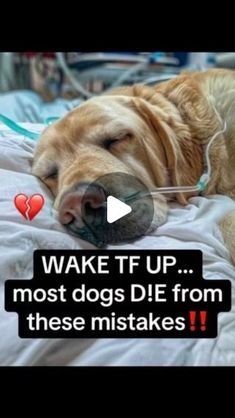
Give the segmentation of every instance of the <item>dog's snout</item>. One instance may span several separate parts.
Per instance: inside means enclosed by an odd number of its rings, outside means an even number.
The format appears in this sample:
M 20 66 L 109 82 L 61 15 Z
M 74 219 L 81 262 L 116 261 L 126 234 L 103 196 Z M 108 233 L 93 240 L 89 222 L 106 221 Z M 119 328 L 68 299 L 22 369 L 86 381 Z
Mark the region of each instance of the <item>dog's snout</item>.
M 103 212 L 104 205 L 106 198 L 103 188 L 93 183 L 92 185 L 84 184 L 78 184 L 75 190 L 67 192 L 63 198 L 60 204 L 59 211 L 59 219 L 62 224 L 67 225 L 76 221 L 78 222 L 78 227 L 83 225 L 82 219 L 96 216 Z

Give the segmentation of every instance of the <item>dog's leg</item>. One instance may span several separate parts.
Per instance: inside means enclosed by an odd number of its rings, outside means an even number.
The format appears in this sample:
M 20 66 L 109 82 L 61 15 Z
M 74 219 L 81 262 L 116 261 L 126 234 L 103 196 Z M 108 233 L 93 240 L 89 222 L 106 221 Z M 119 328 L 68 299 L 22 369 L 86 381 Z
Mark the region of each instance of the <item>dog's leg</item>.
M 222 233 L 225 243 L 230 252 L 231 258 L 234 264 L 235 264 L 235 210 L 229 212 L 219 223 Z

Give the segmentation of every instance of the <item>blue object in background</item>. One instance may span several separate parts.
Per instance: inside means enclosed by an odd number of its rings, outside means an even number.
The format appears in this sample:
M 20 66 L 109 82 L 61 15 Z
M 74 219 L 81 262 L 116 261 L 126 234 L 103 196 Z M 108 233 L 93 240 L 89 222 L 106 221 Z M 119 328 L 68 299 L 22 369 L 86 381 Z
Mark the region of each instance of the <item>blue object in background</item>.
M 186 66 L 188 63 L 189 53 L 187 52 L 177 52 L 173 53 L 173 56 L 178 59 L 179 63 L 178 65 L 181 67 L 182 66 Z
M 154 52 L 150 54 L 149 57 L 149 62 L 152 63 L 158 62 L 158 60 L 163 58 L 167 55 L 165 53 L 161 52 Z

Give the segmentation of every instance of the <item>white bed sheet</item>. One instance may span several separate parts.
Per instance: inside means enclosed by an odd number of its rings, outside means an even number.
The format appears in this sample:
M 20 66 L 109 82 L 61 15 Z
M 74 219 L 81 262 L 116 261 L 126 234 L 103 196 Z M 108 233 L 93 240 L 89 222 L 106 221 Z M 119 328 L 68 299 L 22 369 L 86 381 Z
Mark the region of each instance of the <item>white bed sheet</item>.
M 5 312 L 3 295 L 4 281 L 9 278 L 32 278 L 32 254 L 35 249 L 69 248 L 74 249 L 94 248 L 91 244 L 68 235 L 63 228 L 52 216 L 52 199 L 46 187 L 36 178 L 30 174 L 33 151 L 35 143 L 14 133 L 4 126 L 0 124 L 0 365 L 131 365 L 135 366 L 144 365 L 235 365 L 235 270 L 229 259 L 229 255 L 216 222 L 227 212 L 235 208 L 235 202 L 226 196 L 192 197 L 188 206 L 183 208 L 175 203 L 171 205 L 168 222 L 160 227 L 154 234 L 145 237 L 130 245 L 121 245 L 115 248 L 162 249 L 166 248 L 183 249 L 202 249 L 204 258 L 204 276 L 207 279 L 223 278 L 232 280 L 232 311 L 219 314 L 219 333 L 217 339 L 67 339 L 50 340 L 46 339 L 20 339 L 17 335 L 18 320 L 17 314 Z M 31 222 L 26 221 L 15 209 L 13 201 L 15 195 L 22 192 L 26 194 L 42 193 L 47 200 L 41 213 Z M 27 128 L 40 132 L 44 126 L 33 124 L 23 124 Z

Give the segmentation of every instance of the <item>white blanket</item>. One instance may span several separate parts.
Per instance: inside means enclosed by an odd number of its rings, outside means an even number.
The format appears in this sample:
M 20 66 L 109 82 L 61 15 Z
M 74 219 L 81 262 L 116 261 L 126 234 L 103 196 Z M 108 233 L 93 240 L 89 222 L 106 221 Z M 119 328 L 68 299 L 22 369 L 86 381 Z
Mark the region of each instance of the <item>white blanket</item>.
M 0 124 L 0 365 L 149 365 L 235 365 L 235 270 L 229 259 L 229 255 L 216 222 L 227 212 L 235 208 L 235 202 L 224 196 L 197 197 L 191 198 L 188 206 L 183 208 L 175 203 L 171 205 L 168 221 L 153 234 L 145 237 L 130 245 L 121 245 L 117 248 L 160 249 L 202 249 L 204 259 L 204 278 L 209 279 L 223 278 L 232 280 L 232 311 L 219 314 L 219 330 L 218 337 L 214 339 L 80 339 L 67 340 L 21 339 L 18 336 L 18 314 L 5 312 L 3 295 L 4 281 L 9 278 L 32 278 L 32 255 L 34 250 L 39 248 L 44 249 L 75 249 L 94 248 L 91 244 L 68 235 L 62 226 L 52 216 L 52 198 L 46 187 L 36 178 L 30 174 L 33 151 L 35 143 L 14 133 L 4 126 Z M 14 196 L 19 193 L 31 194 L 42 193 L 46 201 L 44 208 L 32 222 L 27 221 L 19 214 L 14 205 Z M 23 124 L 30 129 L 39 132 L 43 129 L 43 125 Z

